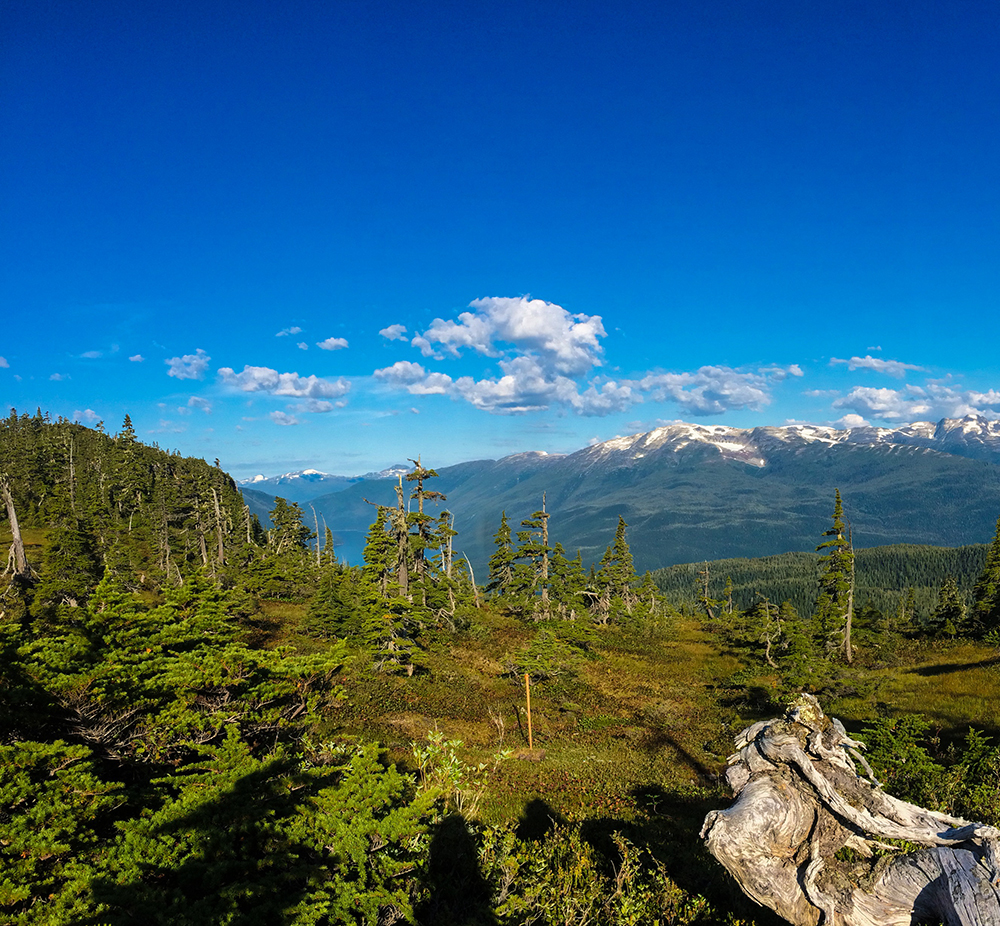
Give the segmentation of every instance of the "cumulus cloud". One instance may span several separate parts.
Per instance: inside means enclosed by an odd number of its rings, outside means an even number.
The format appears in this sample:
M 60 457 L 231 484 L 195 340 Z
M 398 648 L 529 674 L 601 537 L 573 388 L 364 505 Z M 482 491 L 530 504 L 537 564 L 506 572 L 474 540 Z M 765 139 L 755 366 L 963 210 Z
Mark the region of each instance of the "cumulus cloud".
M 503 345 L 511 345 L 517 352 L 534 354 L 545 369 L 564 375 L 578 375 L 601 363 L 602 347 L 598 339 L 606 336 L 601 317 L 570 313 L 559 305 L 527 297 L 489 297 L 472 301 L 469 306 L 473 311 L 460 313 L 457 320 L 435 319 L 426 331 L 410 341 L 426 356 L 440 359 L 447 355 L 458 357 L 465 348 L 486 356 L 500 356 Z
M 191 379 L 198 380 L 203 379 L 211 358 L 203 349 L 198 348 L 195 353 L 167 359 L 165 362 L 169 367 L 167 375 L 183 380 Z
M 903 378 L 908 370 L 915 371 L 922 371 L 926 368 L 893 360 L 885 360 L 868 355 L 862 358 L 856 356 L 849 359 L 830 358 L 830 365 L 846 364 L 849 370 L 868 369 L 897 378 Z
M 837 428 L 844 429 L 848 429 L 869 426 L 869 422 L 860 415 L 853 413 L 849 413 L 833 423 Z
M 136 354 L 129 357 L 128 360 L 131 362 L 144 362 L 144 357 L 140 354 Z
M 211 413 L 212 409 L 212 405 L 210 401 L 198 396 L 191 396 L 189 399 L 187 404 L 188 408 L 201 410 L 206 413 Z
M 413 394 L 444 394 L 495 414 L 518 414 L 559 406 L 582 415 L 610 415 L 650 399 L 674 402 L 690 414 L 713 415 L 736 409 L 760 409 L 770 403 L 772 385 L 785 379 L 805 375 L 798 364 L 769 366 L 752 371 L 706 366 L 695 372 L 651 373 L 636 379 L 592 375 L 602 365 L 605 330 L 600 315 L 572 314 L 559 305 L 524 296 L 478 298 L 454 319 L 436 318 L 427 329 L 412 338 L 410 344 L 432 359 L 458 358 L 467 352 L 497 359 L 498 374 L 479 378 L 467 375 L 454 378 L 442 372 L 431 372 L 420 363 L 404 360 L 374 372 L 375 379 Z M 388 339 L 401 339 L 406 328 L 396 324 L 379 332 Z
M 299 424 L 299 421 L 293 416 L 281 411 L 274 411 L 268 414 L 272 421 L 281 426 L 291 426 Z
M 295 326 L 291 326 L 293 327 L 286 328 L 276 333 L 275 337 L 284 337 L 292 335 L 298 334 L 302 331 L 301 327 Z
M 91 421 L 89 422 L 97 421 L 99 417 L 97 413 L 93 410 L 88 408 L 84 410 L 75 410 L 73 413 L 73 419 L 76 421 Z
M 384 338 L 391 340 L 407 341 L 407 327 L 401 324 L 394 324 L 380 330 L 379 334 Z
M 1000 394 L 995 390 L 980 392 L 972 390 L 961 390 L 951 385 L 940 383 L 929 383 L 924 386 L 908 385 L 898 389 L 863 387 L 855 387 L 848 393 L 832 403 L 833 408 L 846 409 L 861 415 L 889 421 L 937 420 L 944 417 L 957 418 L 973 415 L 996 418 L 1000 410 Z
M 759 410 L 770 403 L 769 379 L 766 373 L 756 372 L 745 372 L 722 366 L 705 366 L 694 372 L 650 374 L 638 381 L 638 385 L 658 401 L 672 400 L 688 413 L 700 415 L 714 415 L 737 409 Z
M 0 356 L 0 368 L 9 368 L 9 364 L 5 357 Z
M 428 373 L 421 364 L 408 361 L 399 361 L 391 366 L 374 371 L 375 378 L 390 385 L 406 388 L 411 394 L 445 394 L 453 382 L 451 377 L 442 373 Z
M 317 342 L 317 346 L 321 349 L 330 351 L 348 348 L 348 342 L 345 338 L 330 337 L 320 342 Z
M 298 342 L 296 346 L 301 350 L 308 350 L 309 348 L 308 344 L 305 342 Z
M 273 395 L 303 398 L 338 398 L 346 394 L 350 389 L 350 383 L 342 377 L 336 380 L 323 379 L 314 375 L 302 376 L 295 372 L 282 373 L 270 368 L 246 365 L 241 373 L 237 373 L 230 367 L 219 368 L 218 374 L 223 383 L 237 388 L 245 392 L 262 392 Z

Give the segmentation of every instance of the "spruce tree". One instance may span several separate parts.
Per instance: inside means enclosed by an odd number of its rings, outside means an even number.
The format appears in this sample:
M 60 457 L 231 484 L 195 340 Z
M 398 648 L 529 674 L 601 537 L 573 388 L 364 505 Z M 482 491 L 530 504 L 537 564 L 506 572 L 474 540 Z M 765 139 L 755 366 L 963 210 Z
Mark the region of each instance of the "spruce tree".
M 819 580 L 819 594 L 815 607 L 815 615 L 820 628 L 825 637 L 828 650 L 839 652 L 849 664 L 854 658 L 851 638 L 853 615 L 854 579 L 854 551 L 844 522 L 842 500 L 838 489 L 835 494 L 835 502 L 832 527 L 824 532 L 823 536 L 829 538 L 818 545 L 816 549 L 823 554 L 820 558 L 822 570 Z
M 1000 630 L 1000 519 L 998 519 L 995 535 L 987 555 L 986 562 L 973 590 L 973 602 L 970 615 L 971 632 L 978 636 L 982 636 Z
M 494 596 L 505 595 L 514 583 L 515 551 L 512 534 L 505 510 L 502 514 L 500 526 L 494 537 L 495 551 L 489 561 L 489 574 L 485 591 Z

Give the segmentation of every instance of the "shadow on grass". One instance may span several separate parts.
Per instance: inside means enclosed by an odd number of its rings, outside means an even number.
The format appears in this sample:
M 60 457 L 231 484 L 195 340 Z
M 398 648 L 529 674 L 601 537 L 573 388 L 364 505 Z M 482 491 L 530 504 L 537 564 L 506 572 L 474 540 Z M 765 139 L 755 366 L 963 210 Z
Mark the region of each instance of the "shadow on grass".
M 479 867 L 477 847 L 475 839 L 462 815 L 454 814 L 439 823 L 430 845 L 427 873 L 429 896 L 416 910 L 417 923 L 421 926 L 493 926 L 497 921 L 491 907 L 491 890 Z
M 909 669 L 906 673 L 927 677 L 933 677 L 963 671 L 1000 665 L 1000 655 L 992 658 L 974 662 L 954 664 L 940 664 Z
M 700 830 L 707 812 L 729 803 L 722 795 L 708 794 L 705 790 L 669 791 L 654 783 L 634 788 L 631 793 L 641 813 L 635 820 L 606 817 L 588 819 L 581 826 L 581 836 L 615 866 L 620 860 L 612 836 L 619 833 L 640 849 L 644 849 L 663 866 L 672 881 L 689 894 L 703 896 L 715 910 L 761 926 L 788 926 L 785 921 L 751 901 L 738 886 L 735 881 L 707 851 L 700 837 Z

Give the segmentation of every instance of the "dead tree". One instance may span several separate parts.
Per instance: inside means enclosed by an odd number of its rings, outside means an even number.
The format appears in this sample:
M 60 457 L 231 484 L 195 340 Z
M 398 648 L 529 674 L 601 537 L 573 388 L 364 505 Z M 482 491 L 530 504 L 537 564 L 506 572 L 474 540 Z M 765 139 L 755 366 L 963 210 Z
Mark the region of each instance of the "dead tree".
M 825 716 L 814 696 L 800 695 L 784 717 L 748 726 L 736 739 L 737 752 L 730 758 L 726 778 L 738 798 L 729 809 L 708 813 L 701 833 L 710 851 L 736 879 L 746 894 L 797 926 L 911 926 L 918 923 L 941 923 L 945 926 L 995 926 L 1000 923 L 1000 830 L 918 807 L 884 793 L 859 751 L 864 745 L 850 738 L 839 721 Z M 885 840 L 898 840 L 925 848 L 907 852 Z
M 17 578 L 29 579 L 31 574 L 30 568 L 27 562 L 23 540 L 19 525 L 9 482 L 5 476 L 0 475 L 0 496 L 4 503 L 12 536 L 12 542 L 8 556 L 8 563 L 4 574 L 10 573 Z

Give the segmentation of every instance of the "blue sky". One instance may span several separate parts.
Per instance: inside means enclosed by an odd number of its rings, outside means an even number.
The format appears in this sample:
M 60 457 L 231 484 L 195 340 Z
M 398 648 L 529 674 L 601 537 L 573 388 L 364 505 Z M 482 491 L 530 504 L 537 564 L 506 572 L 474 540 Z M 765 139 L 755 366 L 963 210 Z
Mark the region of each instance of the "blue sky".
M 1000 77 L 995 48 L 1000 8 L 994 3 L 778 3 L 319 2 L 81 3 L 9 0 L 0 18 L 0 407 L 51 413 L 117 430 L 128 411 L 142 439 L 221 463 L 238 477 L 311 468 L 354 475 L 420 455 L 434 466 L 528 450 L 564 451 L 673 420 L 748 426 L 796 421 L 889 424 L 974 413 L 1000 417 L 996 311 L 1000 268 Z

